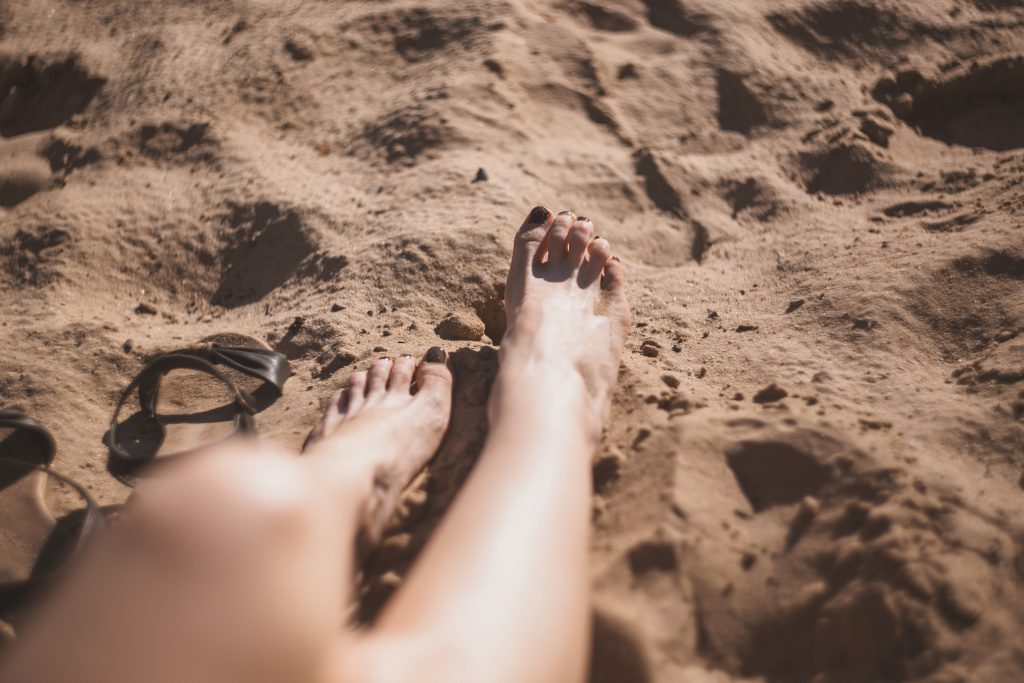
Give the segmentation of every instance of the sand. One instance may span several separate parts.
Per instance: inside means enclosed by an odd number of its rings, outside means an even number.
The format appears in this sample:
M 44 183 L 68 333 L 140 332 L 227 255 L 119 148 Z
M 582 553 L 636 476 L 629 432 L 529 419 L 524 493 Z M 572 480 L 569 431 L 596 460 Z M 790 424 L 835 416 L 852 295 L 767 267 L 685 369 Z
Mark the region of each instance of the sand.
M 1024 676 L 1024 238 L 1024 7 L 1014 0 L 563 0 L 419 2 L 0 0 L 0 406 L 19 405 L 51 427 L 61 447 L 54 466 L 83 482 L 105 506 L 122 502 L 130 491 L 106 473 L 102 435 L 118 395 L 147 357 L 219 332 L 251 335 L 288 354 L 294 371 L 282 399 L 257 417 L 264 438 L 296 449 L 346 375 L 378 355 L 420 352 L 439 341 L 455 355 L 456 417 L 442 452 L 415 485 L 365 577 L 360 617 L 369 621 L 396 586 L 477 455 L 487 427 L 483 409 L 504 324 L 500 298 L 514 230 L 535 203 L 588 215 L 626 263 L 636 324 L 625 351 L 610 427 L 594 466 L 594 683 L 696 681 L 1011 681 Z

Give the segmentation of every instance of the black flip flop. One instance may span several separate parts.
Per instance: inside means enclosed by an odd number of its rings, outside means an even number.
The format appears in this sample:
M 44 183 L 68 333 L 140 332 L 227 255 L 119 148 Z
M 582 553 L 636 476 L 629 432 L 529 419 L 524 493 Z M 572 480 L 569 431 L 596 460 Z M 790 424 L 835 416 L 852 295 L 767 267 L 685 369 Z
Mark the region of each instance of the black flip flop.
M 165 434 L 163 423 L 157 413 L 157 402 L 162 378 L 169 372 L 179 369 L 197 370 L 212 375 L 227 387 L 232 397 L 230 408 L 233 412 L 234 428 L 231 435 L 255 432 L 255 415 L 261 408 L 255 394 L 268 393 L 274 401 L 281 396 L 285 382 L 291 374 L 289 363 L 284 355 L 265 348 L 222 345 L 216 342 L 206 342 L 187 348 L 161 354 L 149 362 L 122 393 L 114 412 L 105 440 L 109 452 L 108 467 L 110 474 L 127 485 L 134 486 L 137 470 L 154 461 Z M 154 425 L 158 434 L 155 447 L 147 450 L 130 452 L 117 440 L 118 422 L 123 406 L 137 387 L 142 416 Z M 224 366 L 264 382 L 260 388 L 251 393 L 241 388 L 216 366 Z M 171 460 L 194 451 L 190 450 L 161 456 L 160 461 Z
M 69 477 L 50 469 L 56 450 L 56 444 L 50 432 L 37 421 L 16 409 L 2 409 L 0 413 L 0 427 L 13 429 L 3 443 L 13 440 L 23 440 L 17 457 L 0 456 L 0 469 L 8 483 L 36 471 L 57 480 L 73 489 L 86 503 L 79 520 L 75 526 L 70 544 L 60 544 L 60 548 L 53 546 L 56 534 L 52 534 L 37 559 L 30 578 L 22 580 L 0 582 L 0 611 L 6 611 L 14 607 L 40 586 L 51 581 L 85 546 L 94 534 L 106 524 L 100 509 L 86 489 L 80 484 Z

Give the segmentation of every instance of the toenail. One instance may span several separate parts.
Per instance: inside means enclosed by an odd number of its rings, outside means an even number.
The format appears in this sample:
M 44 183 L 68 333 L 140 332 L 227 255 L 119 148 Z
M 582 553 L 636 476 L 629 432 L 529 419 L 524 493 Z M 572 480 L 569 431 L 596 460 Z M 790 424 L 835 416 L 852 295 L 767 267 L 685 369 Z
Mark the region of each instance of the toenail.
M 621 262 L 621 259 L 617 256 L 612 256 L 611 259 L 617 262 Z
M 536 206 L 531 212 L 528 218 L 529 223 L 537 224 L 545 222 L 550 214 L 549 210 L 542 206 Z
M 593 238 L 594 241 L 601 239 L 602 239 L 600 235 L 595 235 Z
M 573 212 L 570 210 L 567 210 L 563 211 L 558 214 L 560 216 L 565 215 L 569 215 Z
M 425 355 L 425 361 L 431 363 L 444 363 L 446 360 L 446 352 L 440 347 L 434 347 L 429 348 Z
M 590 219 L 584 216 L 580 216 L 577 220 L 583 222 L 591 222 Z
M 404 353 L 399 356 L 402 358 L 411 358 L 415 357 L 411 354 Z

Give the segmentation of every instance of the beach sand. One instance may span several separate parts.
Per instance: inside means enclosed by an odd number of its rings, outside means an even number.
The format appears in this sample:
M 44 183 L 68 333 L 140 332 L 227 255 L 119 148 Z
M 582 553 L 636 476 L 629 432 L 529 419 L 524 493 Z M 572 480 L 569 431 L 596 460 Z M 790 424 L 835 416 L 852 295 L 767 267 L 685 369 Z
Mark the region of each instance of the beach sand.
M 452 353 L 457 382 L 454 422 L 440 454 L 413 486 L 363 579 L 359 618 L 368 623 L 396 587 L 472 465 L 486 432 L 485 402 L 504 325 L 502 290 L 514 230 L 536 203 L 589 216 L 625 262 L 634 317 L 606 438 L 594 464 L 592 566 L 594 621 L 593 683 L 706 682 L 1010 681 L 1024 678 L 1024 209 L 1024 6 L 1014 0 L 530 0 L 443 2 L 0 0 L 0 406 L 20 406 L 51 428 L 60 446 L 54 467 L 84 483 L 104 506 L 123 502 L 130 491 L 108 474 L 101 439 L 119 393 L 150 356 L 220 332 L 250 335 L 287 354 L 294 372 L 283 397 L 256 418 L 263 438 L 296 450 L 346 375 L 380 355 L 414 354 L 440 343 Z M 54 494 L 23 485 L 0 496 L 4 511 L 35 509 L 23 497 Z

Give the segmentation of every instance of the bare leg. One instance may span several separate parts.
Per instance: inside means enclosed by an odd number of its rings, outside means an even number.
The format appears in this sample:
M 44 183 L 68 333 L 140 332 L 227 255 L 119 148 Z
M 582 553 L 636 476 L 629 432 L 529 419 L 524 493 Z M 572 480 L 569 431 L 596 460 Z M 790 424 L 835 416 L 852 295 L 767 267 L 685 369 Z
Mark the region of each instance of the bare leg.
M 358 636 L 343 628 L 357 533 L 373 541 L 402 487 L 436 448 L 447 421 L 451 379 L 442 363 L 423 363 L 417 377 L 419 392 L 409 393 L 410 359 L 378 364 L 334 400 L 317 441 L 301 459 L 241 439 L 203 454 L 143 488 L 119 526 L 52 597 L 0 667 L 0 680 L 20 681 L 250 683 L 265 681 L 458 681 L 573 682 L 584 675 L 587 634 L 589 459 L 600 434 L 629 317 L 623 293 L 623 271 L 604 240 L 591 238 L 592 224 L 536 209 L 517 236 L 507 291 L 510 328 L 502 348 L 502 368 L 491 398 L 492 431 L 477 469 L 407 582 L 371 633 Z
M 372 680 L 513 683 L 569 683 L 584 679 L 588 640 L 588 551 L 590 506 L 590 458 L 597 445 L 617 374 L 619 357 L 630 318 L 623 290 L 623 270 L 604 239 L 592 239 L 593 224 L 564 213 L 553 219 L 545 209 L 536 209 L 518 233 L 506 292 L 510 327 L 502 345 L 502 366 L 491 397 L 491 432 L 479 462 L 445 520 L 375 628 L 364 640 L 338 652 L 338 669 L 343 680 Z
M 412 357 L 376 361 L 368 372 L 354 373 L 349 386 L 334 397 L 316 441 L 301 459 L 242 438 L 199 454 L 159 478 L 142 483 L 114 530 L 40 609 L 0 666 L 0 681 L 196 683 L 319 682 L 327 652 L 336 649 L 350 599 L 356 537 L 376 539 L 402 488 L 435 451 L 446 428 L 451 398 L 451 377 L 439 348 L 417 369 Z M 410 392 L 414 371 L 418 392 Z

